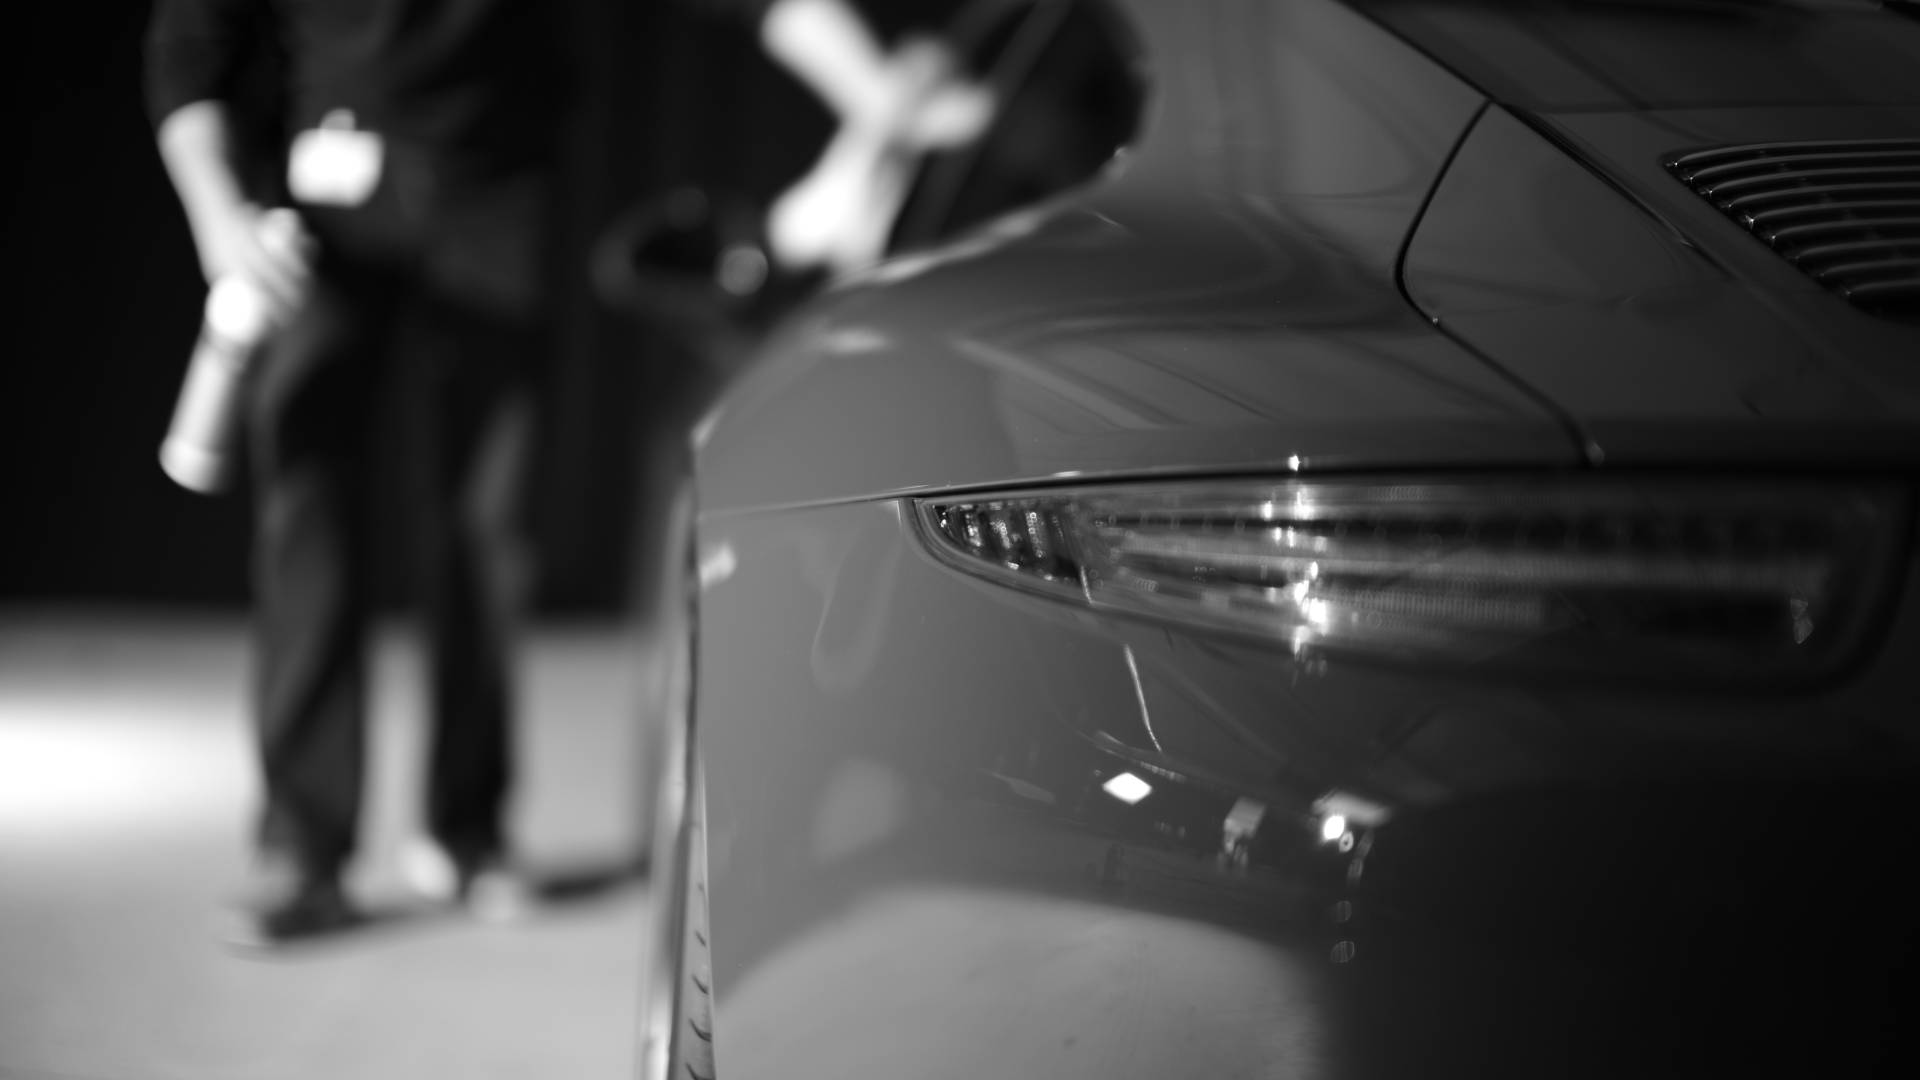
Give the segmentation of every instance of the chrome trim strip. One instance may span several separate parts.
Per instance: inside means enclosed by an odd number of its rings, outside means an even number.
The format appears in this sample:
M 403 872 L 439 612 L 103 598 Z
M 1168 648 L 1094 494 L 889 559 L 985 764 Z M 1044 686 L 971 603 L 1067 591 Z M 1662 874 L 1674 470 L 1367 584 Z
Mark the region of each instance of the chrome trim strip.
M 1757 189 L 1764 190 L 1787 189 L 1800 190 L 1816 187 L 1823 181 L 1832 180 L 1870 184 L 1920 179 L 1920 167 L 1841 167 L 1805 169 L 1747 177 L 1709 185 L 1695 185 L 1702 193 L 1715 200 L 1734 197 L 1734 193 Z
M 1920 146 L 1920 140 L 1904 137 L 1876 139 L 1846 140 L 1818 140 L 1754 143 L 1712 148 L 1691 152 L 1672 159 L 1675 166 L 1685 166 L 1723 158 L 1763 154 L 1777 150 L 1793 152 L 1815 152 L 1825 149 L 1843 152 L 1864 148 L 1884 147 L 1892 149 Z
M 1789 154 L 1749 158 L 1711 166 L 1684 173 L 1686 179 L 1697 186 L 1717 177 L 1734 176 L 1753 171 L 1784 171 L 1800 165 L 1835 165 L 1845 162 L 1860 162 L 1866 164 L 1912 161 L 1920 168 L 1920 148 L 1877 151 L 1854 151 L 1825 154 Z
M 1823 215 L 1836 216 L 1843 220 L 1850 214 L 1908 210 L 1915 212 L 1912 220 L 1920 221 L 1920 198 L 1911 199 L 1858 200 L 1843 202 L 1817 202 L 1762 211 L 1744 216 L 1746 223 L 1758 229 L 1776 222 Z
M 1726 210 L 1737 212 L 1750 205 L 1798 202 L 1811 205 L 1821 199 L 1842 199 L 1854 194 L 1909 194 L 1920 196 L 1920 176 L 1911 182 L 1874 182 L 1854 184 L 1815 184 L 1779 190 L 1746 194 L 1718 203 Z
M 1803 238 L 1855 235 L 1889 245 L 1905 245 L 1920 237 L 1920 214 L 1910 218 L 1873 218 L 1863 217 L 1783 227 L 1761 236 L 1777 245 L 1790 244 Z M 1911 233 L 1907 236 L 1877 237 L 1871 234 L 1884 230 L 1906 230 Z
M 1809 269 L 1804 265 L 1832 258 L 1886 253 L 1902 258 L 1909 264 L 1920 260 L 1920 233 L 1903 240 L 1874 239 L 1823 244 L 1787 252 L 1790 261 Z

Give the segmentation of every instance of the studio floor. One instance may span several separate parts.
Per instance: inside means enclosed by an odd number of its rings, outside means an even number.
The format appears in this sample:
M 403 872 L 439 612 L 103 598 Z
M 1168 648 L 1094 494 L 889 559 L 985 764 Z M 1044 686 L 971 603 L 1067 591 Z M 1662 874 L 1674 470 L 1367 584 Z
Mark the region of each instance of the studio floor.
M 338 941 L 260 957 L 222 944 L 219 915 L 248 868 L 247 830 L 258 797 L 242 703 L 248 662 L 244 622 L 235 618 L 89 612 L 0 611 L 0 1077 L 4 1080 L 318 1080 L 322 1078 L 615 1078 L 630 1075 L 635 1055 L 634 1010 L 646 900 L 644 881 L 628 872 L 638 836 L 636 718 L 653 685 L 644 648 L 617 626 L 535 626 L 522 653 L 521 782 L 512 820 L 522 856 L 553 897 L 529 922 L 499 927 L 416 910 L 397 880 L 397 852 L 416 824 L 424 689 L 419 644 L 400 626 L 382 632 L 374 655 L 373 768 L 355 891 L 393 917 Z

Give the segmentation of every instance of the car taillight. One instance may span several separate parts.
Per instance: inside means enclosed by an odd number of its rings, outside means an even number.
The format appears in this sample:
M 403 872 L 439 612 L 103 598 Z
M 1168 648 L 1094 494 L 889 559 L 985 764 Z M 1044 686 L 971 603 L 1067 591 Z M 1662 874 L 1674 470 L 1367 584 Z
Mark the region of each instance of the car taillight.
M 1891 485 L 1808 481 L 1742 482 L 1570 478 L 1517 481 L 1512 479 L 1159 484 L 918 501 L 918 515 L 933 550 L 958 567 L 1106 610 L 1275 641 L 1296 654 L 1323 649 L 1417 662 L 1515 664 L 1526 668 L 1777 681 L 1817 677 L 1842 664 L 1864 637 L 1877 588 L 1887 582 L 1904 528 L 1905 492 Z

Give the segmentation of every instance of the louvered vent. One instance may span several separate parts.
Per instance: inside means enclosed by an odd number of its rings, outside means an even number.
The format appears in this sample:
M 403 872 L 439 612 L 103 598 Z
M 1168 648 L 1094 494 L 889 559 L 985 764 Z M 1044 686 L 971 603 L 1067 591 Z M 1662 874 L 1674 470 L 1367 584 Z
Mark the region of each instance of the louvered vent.
M 1885 314 L 1920 315 L 1920 139 L 1759 143 L 1709 149 L 1683 155 L 1668 163 L 1674 174 L 1814 279 L 1861 307 Z

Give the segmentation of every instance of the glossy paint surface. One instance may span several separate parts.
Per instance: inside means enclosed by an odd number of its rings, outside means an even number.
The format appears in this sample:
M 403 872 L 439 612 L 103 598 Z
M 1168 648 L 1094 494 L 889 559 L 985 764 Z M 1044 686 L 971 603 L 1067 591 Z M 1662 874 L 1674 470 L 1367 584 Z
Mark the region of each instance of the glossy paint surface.
M 1920 105 L 1920 24 L 1878 0 L 1771 0 L 1767 2 L 1701 3 L 1696 0 L 1494 0 L 1353 0 L 1354 6 L 1380 19 L 1501 102 L 1532 113 L 1651 111 L 1681 108 L 1723 110 L 1784 103 L 1867 108 Z
M 1479 96 L 1348 9 L 1318 4 L 1134 4 L 1125 9 L 1153 48 L 1152 98 L 1142 137 L 1092 189 L 929 253 L 904 256 L 838 287 L 787 325 L 713 420 L 702 455 L 702 504 L 711 508 L 791 504 L 934 488 L 1133 473 L 1284 469 L 1292 458 L 1325 469 L 1418 459 L 1439 465 L 1564 464 L 1577 452 L 1553 415 L 1467 351 L 1436 332 L 1403 299 L 1393 273 L 1400 248 L 1448 153 L 1480 105 Z
M 1910 466 L 1920 455 L 1920 325 L 1864 313 L 1824 290 L 1671 176 L 1664 163 L 1679 151 L 1746 141 L 1899 136 L 1920 131 L 1920 112 L 1904 109 L 1859 110 L 1755 109 L 1689 113 L 1573 114 L 1527 122 L 1498 107 L 1483 115 L 1441 183 L 1408 251 L 1405 272 L 1409 295 L 1453 336 L 1543 392 L 1613 464 L 1726 462 L 1812 465 L 1862 461 Z
M 717 1065 L 721 1076 L 1263 1076 L 1708 1075 L 1761 1063 L 1857 1074 L 1911 1050 L 1886 991 L 1913 970 L 1913 779 L 1920 755 L 1920 586 L 1908 517 L 1888 524 L 1903 558 L 1884 582 L 1878 631 L 1834 680 L 1792 693 L 1370 664 L 1109 615 L 982 580 L 928 554 L 907 495 L 1122 478 L 1484 469 L 1560 474 L 1632 464 L 1714 478 L 1763 465 L 1911 481 L 1916 360 L 1911 328 L 1869 318 L 1821 293 L 1664 172 L 1661 155 L 1705 141 L 1855 135 L 1909 122 L 1903 111 L 1515 115 L 1338 4 L 1144 1 L 1123 5 L 1148 44 L 1155 89 L 1144 138 L 1093 188 L 837 286 L 785 326 L 701 431 L 696 735 L 705 774 Z
M 1722 920 L 1757 898 L 1705 857 L 1739 850 L 1808 888 L 1830 880 L 1857 904 L 1896 903 L 1839 885 L 1834 864 L 1868 839 L 1898 852 L 1910 811 L 1873 794 L 1878 773 L 1912 763 L 1920 705 L 1907 666 L 1920 644 L 1911 583 L 1883 646 L 1843 685 L 1815 695 L 1675 694 L 1627 682 L 1539 685 L 1323 660 L 1110 619 L 963 575 L 923 551 L 898 502 L 710 517 L 701 530 L 709 564 L 733 568 L 703 590 L 699 728 L 708 772 L 719 1064 L 723 1075 L 1016 1075 L 1037 1065 L 1057 1076 L 1341 1075 L 1355 1043 L 1385 1046 L 1433 1011 L 1419 1002 L 1356 1011 L 1332 978 L 1371 970 L 1328 963 L 1343 945 L 1373 951 L 1388 932 L 1448 943 L 1522 934 L 1526 955 L 1641 935 L 1638 909 L 1589 908 L 1571 935 L 1561 909 L 1522 900 L 1593 877 L 1624 891 L 1643 860 L 1701 868 L 1697 895 L 1655 888 L 1657 921 Z M 1393 817 L 1358 851 L 1322 842 L 1317 802 L 1334 791 Z M 1541 985 L 1566 1010 L 1640 1008 L 1588 962 Z M 1816 826 L 1837 803 L 1844 831 L 1799 850 L 1778 830 Z M 1776 979 L 1806 940 L 1773 928 L 1765 958 Z M 1127 772 L 1153 789 L 1130 806 L 1105 786 Z M 1635 979 L 1682 971 L 1622 947 Z M 1413 854 L 1448 858 L 1437 869 L 1388 845 L 1422 830 L 1447 840 L 1412 843 Z M 1636 1044 L 1627 1031 L 1589 1064 L 1616 1068 Z M 1734 1029 L 1712 1008 L 1688 1014 L 1718 1041 Z M 1453 971 L 1453 1000 L 1481 992 L 1470 963 Z M 1475 1028 L 1488 1052 L 1512 1034 L 1483 1015 Z M 1536 998 L 1505 988 L 1478 1006 L 1511 1010 Z M 1813 982 L 1789 985 L 1785 1004 L 1838 991 Z M 1602 814 L 1582 813 L 1579 792 L 1614 790 Z M 1258 807 L 1252 842 L 1235 851 L 1236 820 Z M 1863 957 L 1819 951 L 1828 972 L 1850 971 Z M 1799 794 L 1812 777 L 1845 780 L 1838 793 Z M 1364 856 L 1376 868 L 1352 888 L 1346 875 Z M 1896 874 L 1897 866 L 1875 862 L 1858 882 Z M 1353 925 L 1324 920 L 1345 899 Z M 1749 791 L 1752 777 L 1792 778 Z

